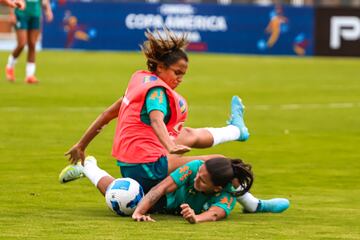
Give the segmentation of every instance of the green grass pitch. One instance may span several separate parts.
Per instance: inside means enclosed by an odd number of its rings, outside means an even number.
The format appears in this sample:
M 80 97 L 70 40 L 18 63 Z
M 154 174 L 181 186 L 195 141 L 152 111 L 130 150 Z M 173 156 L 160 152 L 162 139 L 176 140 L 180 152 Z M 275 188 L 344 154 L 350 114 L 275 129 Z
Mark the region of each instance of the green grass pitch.
M 58 183 L 58 173 L 68 163 L 63 155 L 80 137 L 91 122 L 104 109 L 122 95 L 132 72 L 145 67 L 143 56 L 139 53 L 74 52 L 46 51 L 38 53 L 37 77 L 42 81 L 39 85 L 31 86 L 24 84 L 24 55 L 16 68 L 17 82 L 13 84 L 5 81 L 3 69 L 8 53 L 0 53 L 0 165 L 0 239 L 211 239 L 360 239 L 360 60 L 336 58 L 301 58 L 190 54 L 190 68 L 178 91 L 187 98 L 190 107 L 187 127 L 223 126 L 228 116 L 231 96 L 235 94 L 240 95 L 246 106 L 246 121 L 251 133 L 249 141 L 245 143 L 233 142 L 224 144 L 211 149 L 193 150 L 191 154 L 219 153 L 233 157 L 240 157 L 252 164 L 256 177 L 252 192 L 260 198 L 287 197 L 291 202 L 291 209 L 281 214 L 242 214 L 240 205 L 236 207 L 228 219 L 224 221 L 195 225 L 189 224 L 178 216 L 154 215 L 157 223 L 137 223 L 128 218 L 117 217 L 107 209 L 104 199 L 86 178 L 63 185 Z M 100 166 L 116 177 L 120 172 L 110 154 L 115 123 L 111 123 L 89 146 L 87 153 L 95 155 Z

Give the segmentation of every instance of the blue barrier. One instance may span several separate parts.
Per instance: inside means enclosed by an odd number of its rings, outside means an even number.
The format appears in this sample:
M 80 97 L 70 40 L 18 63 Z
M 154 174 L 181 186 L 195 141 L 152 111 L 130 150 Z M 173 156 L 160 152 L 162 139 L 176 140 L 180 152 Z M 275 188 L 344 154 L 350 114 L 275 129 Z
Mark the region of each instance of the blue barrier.
M 261 7 L 249 5 L 229 5 L 225 6 L 212 4 L 156 4 L 134 3 L 65 3 L 54 6 L 55 17 L 53 23 L 44 25 L 43 48 L 66 48 L 96 50 L 139 50 L 139 45 L 145 40 L 144 33 L 146 28 L 152 29 L 157 28 L 161 30 L 164 24 L 176 33 L 187 32 L 190 40 L 189 50 L 210 52 L 229 53 L 285 55 L 313 55 L 314 8 L 296 8 L 288 6 L 278 7 Z

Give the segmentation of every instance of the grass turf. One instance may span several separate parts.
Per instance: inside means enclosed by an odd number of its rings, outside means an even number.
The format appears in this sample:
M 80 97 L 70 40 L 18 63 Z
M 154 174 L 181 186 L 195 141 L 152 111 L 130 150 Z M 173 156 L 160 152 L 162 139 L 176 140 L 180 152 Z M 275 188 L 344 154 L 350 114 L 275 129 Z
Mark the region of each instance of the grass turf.
M 251 133 L 251 138 L 247 143 L 232 142 L 204 150 L 192 150 L 192 154 L 220 153 L 233 157 L 240 157 L 252 164 L 256 177 L 252 193 L 261 198 L 285 197 L 291 200 L 291 209 L 281 214 L 242 214 L 240 206 L 236 207 L 227 220 L 214 223 L 191 225 L 178 216 L 155 215 L 156 223 L 135 223 L 129 218 L 117 217 L 108 210 L 103 198 L 86 178 L 63 185 L 59 184 L 57 178 L 60 171 L 67 163 L 63 155 L 80 137 L 89 124 L 104 109 L 122 95 L 132 72 L 145 67 L 141 53 L 63 52 L 45 51 L 38 54 L 38 77 L 42 83 L 36 86 L 24 85 L 24 56 L 16 68 L 17 82 L 12 84 L 5 81 L 2 71 L 0 86 L 0 239 L 209 239 L 359 239 L 360 164 L 359 160 L 360 124 L 360 60 L 335 58 L 301 58 L 210 55 L 191 54 L 189 71 L 178 91 L 187 98 L 190 105 L 188 127 L 223 126 L 228 115 L 231 96 L 236 94 L 241 96 L 246 106 L 246 121 Z M 115 123 L 111 123 L 90 145 L 87 152 L 97 157 L 99 165 L 114 176 L 119 176 L 119 171 L 110 153 Z M 8 53 L 1 52 L 0 57 L 0 66 L 4 66 Z

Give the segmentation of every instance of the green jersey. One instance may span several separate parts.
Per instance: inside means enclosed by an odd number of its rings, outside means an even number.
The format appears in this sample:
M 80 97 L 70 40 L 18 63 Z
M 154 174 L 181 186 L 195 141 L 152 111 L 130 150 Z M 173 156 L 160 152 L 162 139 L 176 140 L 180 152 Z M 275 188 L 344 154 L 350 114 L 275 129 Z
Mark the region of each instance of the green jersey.
M 178 187 L 177 190 L 172 193 L 167 194 L 167 205 L 166 209 L 171 211 L 176 212 L 181 204 L 186 203 L 194 210 L 196 214 L 200 214 L 202 212 L 207 211 L 210 207 L 215 206 L 222 208 L 225 212 L 226 216 L 231 212 L 234 207 L 236 202 L 235 199 L 231 193 L 231 184 L 229 184 L 224 188 L 222 192 L 214 194 L 207 194 L 199 192 L 194 189 L 194 180 L 200 167 L 203 165 L 203 161 L 199 160 L 195 160 L 190 162 L 179 168 L 170 174 L 171 177 L 175 182 Z
M 42 0 L 26 0 L 26 8 L 24 9 L 25 10 L 15 9 L 15 14 L 18 15 L 22 16 L 24 15 L 34 17 L 40 17 L 41 15 L 41 10 Z
M 144 124 L 150 125 L 150 119 L 149 115 L 151 111 L 156 110 L 161 111 L 164 115 L 164 123 L 168 123 L 170 119 L 170 114 L 171 112 L 166 93 L 165 89 L 162 87 L 156 87 L 152 88 L 148 91 L 144 105 L 140 114 L 141 120 Z

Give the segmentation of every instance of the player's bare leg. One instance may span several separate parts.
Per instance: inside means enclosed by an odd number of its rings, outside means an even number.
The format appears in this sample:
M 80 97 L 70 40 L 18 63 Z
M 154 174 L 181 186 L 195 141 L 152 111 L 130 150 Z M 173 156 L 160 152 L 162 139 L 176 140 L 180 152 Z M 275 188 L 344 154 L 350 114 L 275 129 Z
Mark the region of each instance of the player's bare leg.
M 28 39 L 28 52 L 26 68 L 26 75 L 25 82 L 31 84 L 38 83 L 38 81 L 35 76 L 36 67 L 35 63 L 36 49 L 36 43 L 38 39 L 40 32 L 39 30 L 33 29 L 32 30 L 28 30 L 28 35 L 27 33 Z
M 212 146 L 213 146 L 214 140 L 213 136 L 207 129 L 203 128 L 192 128 L 184 127 L 178 136 L 175 140 L 175 143 L 180 145 L 184 145 L 193 148 L 208 148 Z
M 17 45 L 13 52 L 9 55 L 8 60 L 6 67 L 6 77 L 8 81 L 14 82 L 15 80 L 15 65 L 19 56 L 20 56 L 24 48 L 27 43 L 27 31 L 25 30 L 18 30 L 16 31 Z
M 27 43 L 27 31 L 25 30 L 16 30 L 17 45 L 15 49 L 13 50 L 12 55 L 15 59 L 19 57 L 21 54 L 23 50 Z
M 194 160 L 201 160 L 206 161 L 213 158 L 221 157 L 225 158 L 225 156 L 218 154 L 205 155 L 197 156 L 185 156 L 173 154 L 169 154 L 167 157 L 168 161 L 168 175 L 179 167 L 183 166 L 185 164 Z
M 246 141 L 249 137 L 249 133 L 244 121 L 244 106 L 240 98 L 234 95 L 231 102 L 231 116 L 227 126 L 219 128 L 201 128 L 197 129 L 191 128 L 183 128 L 179 135 L 175 140 L 175 144 L 183 145 L 194 148 L 206 148 L 226 142 L 233 141 Z

